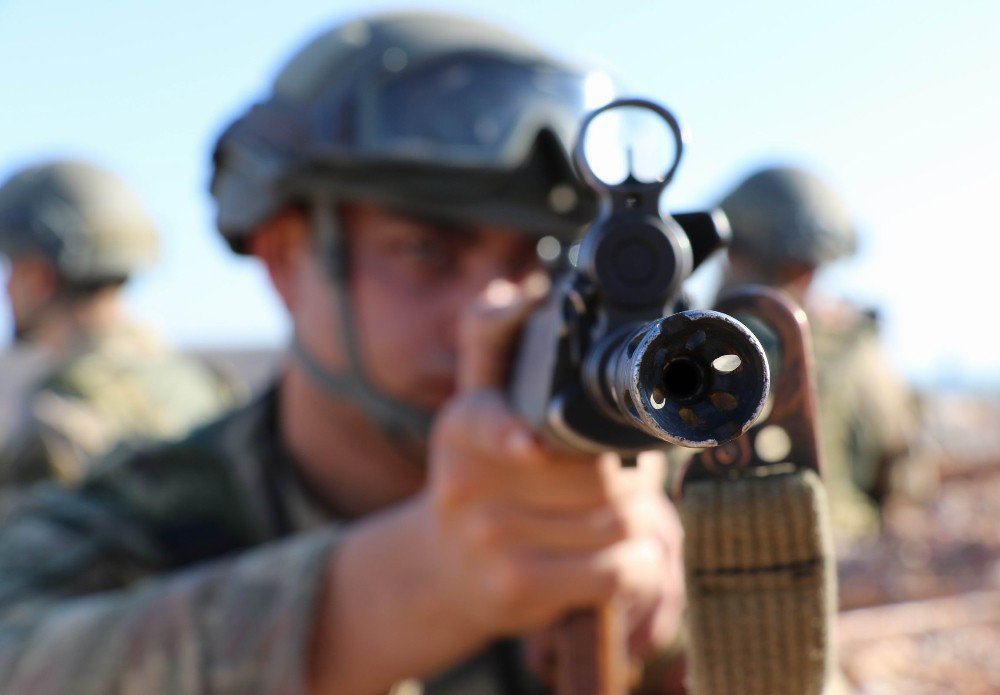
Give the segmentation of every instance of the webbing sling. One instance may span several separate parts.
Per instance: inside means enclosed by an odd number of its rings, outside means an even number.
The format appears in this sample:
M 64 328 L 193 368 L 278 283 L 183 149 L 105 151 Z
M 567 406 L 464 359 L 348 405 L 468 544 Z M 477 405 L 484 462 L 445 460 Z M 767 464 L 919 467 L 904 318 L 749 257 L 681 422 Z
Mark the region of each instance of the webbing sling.
M 822 692 L 833 666 L 833 624 L 836 601 L 834 561 L 825 495 L 819 476 L 815 392 L 808 326 L 804 313 L 782 293 L 764 288 L 745 289 L 722 300 L 718 309 L 737 317 L 758 334 L 771 362 L 773 406 L 744 436 L 728 444 L 698 453 L 684 473 L 680 507 L 685 530 L 685 559 L 688 599 L 688 689 L 694 695 L 781 694 L 800 695 Z

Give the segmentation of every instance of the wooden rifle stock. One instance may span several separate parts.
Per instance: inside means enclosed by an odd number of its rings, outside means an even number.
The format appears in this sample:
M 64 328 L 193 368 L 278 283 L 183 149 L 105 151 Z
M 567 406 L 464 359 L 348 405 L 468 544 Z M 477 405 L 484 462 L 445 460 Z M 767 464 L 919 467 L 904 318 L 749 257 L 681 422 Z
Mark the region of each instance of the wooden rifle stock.
M 565 617 L 556 628 L 555 644 L 556 652 L 556 695 L 623 695 L 628 691 L 629 667 L 624 605 L 618 600 L 613 600 L 597 608 L 577 611 Z

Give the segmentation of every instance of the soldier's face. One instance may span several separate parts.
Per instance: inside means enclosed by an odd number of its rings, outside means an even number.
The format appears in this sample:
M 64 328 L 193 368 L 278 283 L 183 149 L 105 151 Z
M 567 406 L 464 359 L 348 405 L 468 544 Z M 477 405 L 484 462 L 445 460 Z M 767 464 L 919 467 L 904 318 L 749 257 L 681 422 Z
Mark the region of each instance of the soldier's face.
M 14 327 L 14 341 L 24 341 L 37 322 L 46 305 L 50 302 L 57 292 L 58 280 L 55 271 L 49 263 L 43 259 L 32 256 L 25 256 L 10 260 L 7 264 L 6 286 Z
M 516 281 L 541 268 L 534 240 L 509 228 L 488 225 L 456 226 L 397 213 L 372 205 L 352 205 L 343 210 L 342 220 L 350 257 L 350 285 L 357 333 L 367 374 L 379 389 L 419 408 L 436 409 L 454 392 L 457 361 L 457 324 L 462 311 L 491 281 L 500 278 Z

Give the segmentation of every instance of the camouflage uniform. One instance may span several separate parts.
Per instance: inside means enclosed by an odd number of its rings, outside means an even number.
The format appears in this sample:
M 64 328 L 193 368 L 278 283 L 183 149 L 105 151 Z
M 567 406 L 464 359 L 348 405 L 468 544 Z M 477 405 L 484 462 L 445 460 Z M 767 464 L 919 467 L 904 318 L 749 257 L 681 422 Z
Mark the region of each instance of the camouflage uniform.
M 85 472 L 88 459 L 104 453 L 123 437 L 153 438 L 178 436 L 232 406 L 237 392 L 218 375 L 169 351 L 154 334 L 120 318 L 110 327 L 75 320 L 76 312 L 84 312 L 108 298 L 120 303 L 120 287 L 133 273 L 154 263 L 158 246 L 155 227 L 135 193 L 114 174 L 87 162 L 60 159 L 19 170 L 0 186 L 0 252 L 15 264 L 21 261 L 41 263 L 52 271 L 55 286 L 47 294 L 33 294 L 38 306 L 15 305 L 16 287 L 9 284 L 17 338 L 44 353 L 51 346 L 32 338 L 44 327 L 59 327 L 71 336 L 69 348 L 57 358 L 60 362 L 27 396 L 18 425 L 4 436 L 4 448 L 0 453 L 0 485 L 7 496 L 17 486 L 51 476 L 65 483 L 77 481 Z
M 908 392 L 883 353 L 874 318 L 844 302 L 827 298 L 807 303 L 816 360 L 820 441 L 825 466 L 824 477 L 830 500 L 832 523 L 841 541 L 858 538 L 878 530 L 878 503 L 885 489 L 888 466 L 905 453 L 915 433 L 916 417 Z M 729 277 L 727 284 L 752 282 L 784 287 L 783 271 L 796 268 L 812 271 L 855 252 L 856 233 L 851 214 L 842 200 L 825 181 L 807 171 L 791 167 L 768 167 L 749 175 L 719 203 L 731 221 L 733 236 L 730 253 L 741 260 L 740 277 Z
M 21 424 L 13 430 L 0 453 L 0 485 L 21 485 L 52 477 L 64 483 L 75 483 L 86 471 L 88 461 L 109 451 L 114 444 L 125 438 L 159 439 L 177 437 L 236 403 L 236 386 L 219 374 L 174 353 L 151 331 L 133 323 L 124 323 L 92 336 L 34 388 L 27 398 Z
M 815 308 L 807 307 L 816 357 L 820 433 L 825 465 L 825 483 L 830 493 L 832 521 L 843 538 L 857 538 L 877 529 L 879 518 L 878 504 L 886 491 L 888 466 L 905 455 L 916 431 L 916 415 L 911 397 L 903 383 L 898 379 L 881 346 L 875 321 L 870 315 L 840 302 Z
M 0 692 L 144 693 L 304 693 L 304 669 L 326 566 L 347 523 L 324 506 L 304 483 L 278 434 L 276 394 L 273 390 L 255 402 L 173 444 L 139 452 L 120 450 L 106 459 L 75 493 L 45 485 L 0 532 Z M 538 688 L 524 671 L 514 642 L 501 642 L 425 684 L 424 693 L 532 693 Z

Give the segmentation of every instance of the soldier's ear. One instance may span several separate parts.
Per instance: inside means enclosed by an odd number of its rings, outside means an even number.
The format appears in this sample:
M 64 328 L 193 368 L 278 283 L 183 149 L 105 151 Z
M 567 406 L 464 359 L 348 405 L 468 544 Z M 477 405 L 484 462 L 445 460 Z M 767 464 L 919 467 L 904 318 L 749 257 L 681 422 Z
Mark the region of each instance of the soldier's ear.
M 311 254 L 310 227 L 307 214 L 299 208 L 289 208 L 279 213 L 261 225 L 248 240 L 248 248 L 251 254 L 263 261 L 273 286 L 290 312 L 296 305 L 298 284 L 297 279 L 302 270 L 303 264 Z

